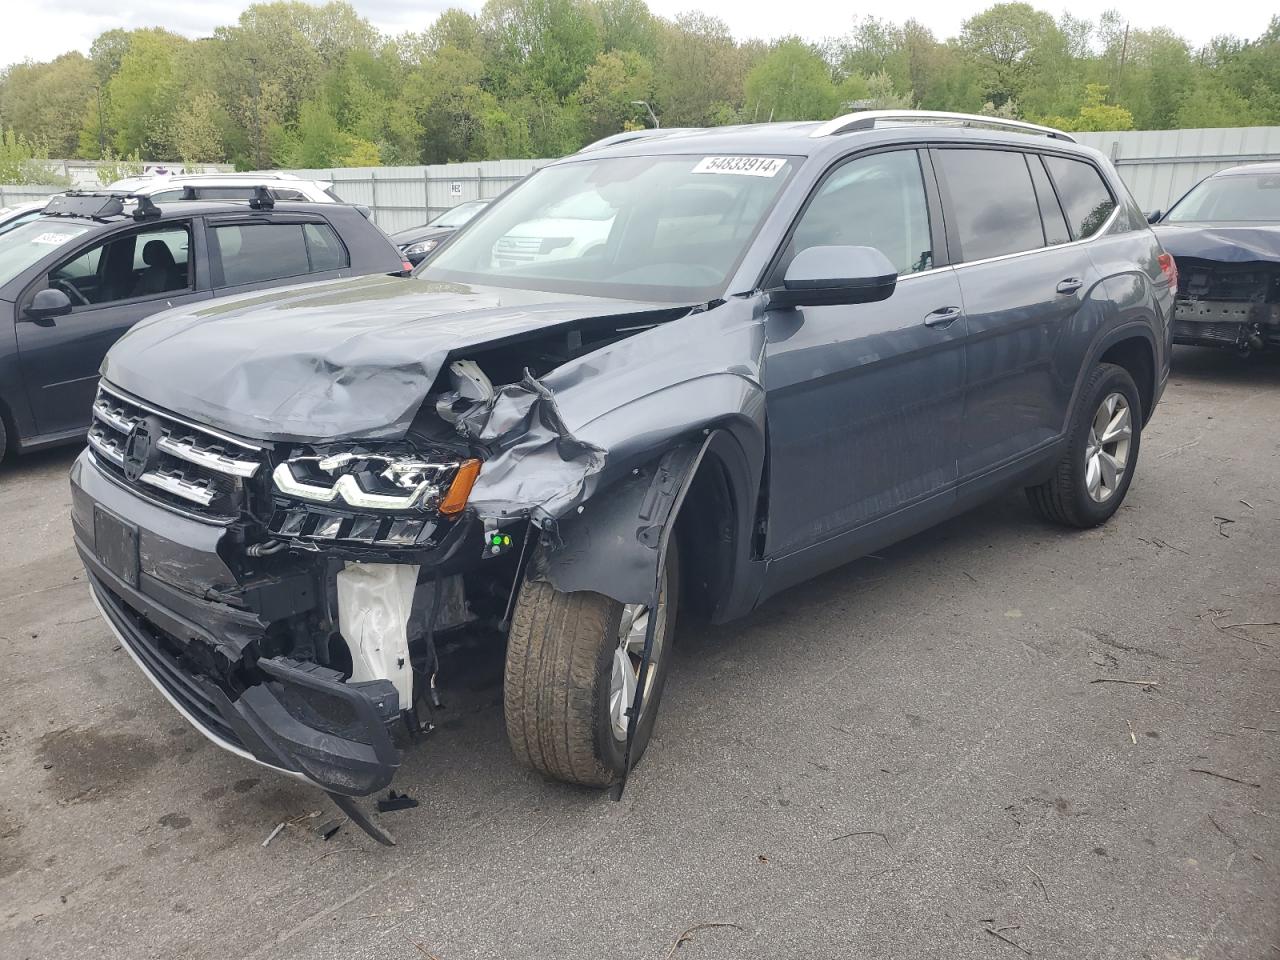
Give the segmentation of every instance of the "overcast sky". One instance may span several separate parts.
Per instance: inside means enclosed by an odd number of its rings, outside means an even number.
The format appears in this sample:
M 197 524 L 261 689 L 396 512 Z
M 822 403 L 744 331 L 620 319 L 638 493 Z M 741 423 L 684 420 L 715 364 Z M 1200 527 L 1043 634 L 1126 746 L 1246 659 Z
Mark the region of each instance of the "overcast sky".
M 94 36 L 114 27 L 162 26 L 190 37 L 208 35 L 216 26 L 233 23 L 246 4 L 219 0 L 12 0 L 0 39 L 0 66 L 27 59 L 45 60 L 74 48 L 86 52 Z M 653 12 L 667 16 L 695 8 L 723 18 L 739 38 L 771 38 L 795 32 L 813 41 L 846 32 L 854 19 L 866 11 L 899 20 L 916 17 L 942 38 L 957 34 L 964 19 L 992 4 L 978 0 L 899 0 L 891 4 L 864 7 L 839 5 L 828 0 L 788 0 L 784 3 L 744 2 L 740 0 L 648 0 Z M 1273 8 L 1262 0 L 1218 0 L 1210 5 L 1172 4 L 1165 0 L 1088 0 L 1031 2 L 1057 16 L 1066 8 L 1077 16 L 1095 19 L 1107 7 L 1123 9 L 1135 26 L 1169 26 L 1198 46 L 1221 32 L 1256 38 L 1266 27 Z M 484 0 L 428 0 L 420 5 L 409 0 L 354 0 L 354 6 L 384 32 L 421 31 L 448 5 L 478 10 Z M 1190 16 L 1179 16 L 1180 11 L 1198 11 Z

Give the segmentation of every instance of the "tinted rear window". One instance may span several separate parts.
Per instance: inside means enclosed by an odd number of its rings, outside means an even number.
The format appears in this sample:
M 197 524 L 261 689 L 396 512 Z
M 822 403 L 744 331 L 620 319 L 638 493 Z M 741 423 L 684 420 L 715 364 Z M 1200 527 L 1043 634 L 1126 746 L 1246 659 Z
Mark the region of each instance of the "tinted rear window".
M 1070 225 L 1073 235 L 1077 239 L 1089 237 L 1099 230 L 1115 208 L 1116 203 L 1097 169 L 1087 162 L 1060 157 L 1046 156 L 1044 160 L 1052 177 Z
M 301 224 L 271 224 L 263 223 L 220 226 L 214 228 L 225 285 L 237 285 L 304 275 L 309 272 L 307 249 Z
M 349 265 L 347 251 L 333 228 L 327 224 L 304 224 L 304 233 L 309 255 L 311 272 L 321 272 L 342 269 Z
M 947 186 L 948 202 L 946 213 L 959 241 L 963 260 L 972 261 L 1039 248 L 1046 244 L 1035 193 L 1026 161 L 1021 153 L 989 150 L 966 150 L 944 149 L 937 151 L 940 172 Z

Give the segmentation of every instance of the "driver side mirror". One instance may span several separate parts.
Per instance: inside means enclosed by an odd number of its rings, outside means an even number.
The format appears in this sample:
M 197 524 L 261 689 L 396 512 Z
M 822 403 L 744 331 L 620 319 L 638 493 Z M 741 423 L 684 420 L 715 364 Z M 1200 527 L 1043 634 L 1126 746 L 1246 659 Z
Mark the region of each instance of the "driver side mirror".
M 782 288 L 768 291 L 768 305 L 775 308 L 866 303 L 886 300 L 894 291 L 898 277 L 897 269 L 879 249 L 866 246 L 815 246 L 803 250 L 794 257 L 786 271 Z
M 35 322 L 49 321 L 56 317 L 69 314 L 72 310 L 72 302 L 66 293 L 58 289 L 47 288 L 37 292 L 28 306 L 24 309 L 24 317 Z
M 1159 223 L 1163 215 L 1164 211 L 1160 209 L 1158 209 L 1144 213 L 1149 224 L 1154 224 Z

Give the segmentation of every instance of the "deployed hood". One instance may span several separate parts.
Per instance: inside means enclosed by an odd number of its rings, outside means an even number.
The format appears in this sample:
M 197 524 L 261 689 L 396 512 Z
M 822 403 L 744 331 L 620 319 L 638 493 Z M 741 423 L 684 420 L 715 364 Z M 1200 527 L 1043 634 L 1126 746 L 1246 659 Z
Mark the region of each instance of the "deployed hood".
M 350 438 L 397 439 L 404 435 L 450 353 L 589 319 L 670 309 L 670 306 L 491 287 L 473 287 L 409 278 L 378 276 L 282 288 L 209 302 L 159 314 L 134 326 L 109 352 L 101 369 L 106 381 L 176 414 L 252 439 L 314 441 Z
M 1165 250 L 1177 258 L 1181 257 L 1231 263 L 1280 261 L 1280 225 L 1258 224 L 1171 223 L 1156 225 L 1154 229 Z

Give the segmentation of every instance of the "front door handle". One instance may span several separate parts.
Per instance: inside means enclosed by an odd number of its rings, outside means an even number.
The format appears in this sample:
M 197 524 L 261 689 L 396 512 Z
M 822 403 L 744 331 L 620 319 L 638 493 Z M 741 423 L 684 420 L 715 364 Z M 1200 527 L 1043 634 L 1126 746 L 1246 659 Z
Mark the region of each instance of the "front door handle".
M 948 306 L 932 311 L 924 317 L 924 325 L 931 327 L 947 327 L 963 314 L 962 308 L 955 306 Z
M 1081 289 L 1084 285 L 1083 281 L 1079 278 L 1071 277 L 1063 280 L 1058 283 L 1056 288 L 1057 293 L 1066 295 L 1075 293 Z

